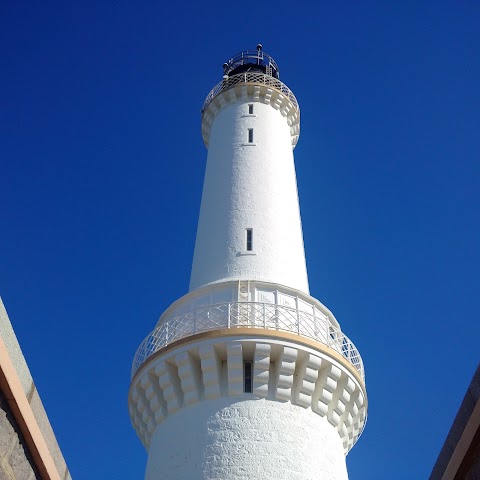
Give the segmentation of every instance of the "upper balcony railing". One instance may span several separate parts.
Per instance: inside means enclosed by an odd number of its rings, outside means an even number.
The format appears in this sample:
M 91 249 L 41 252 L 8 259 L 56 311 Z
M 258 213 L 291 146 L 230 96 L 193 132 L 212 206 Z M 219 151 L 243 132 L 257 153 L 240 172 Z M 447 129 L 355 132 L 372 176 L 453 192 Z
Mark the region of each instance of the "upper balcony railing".
M 360 354 L 355 346 L 341 330 L 330 322 L 328 318 L 322 317 L 293 308 L 269 303 L 247 302 L 230 302 L 216 304 L 198 308 L 190 312 L 177 316 L 158 326 L 148 335 L 140 345 L 135 355 L 132 367 L 132 378 L 145 361 L 156 352 L 177 340 L 203 332 L 221 329 L 250 328 L 259 328 L 292 333 L 312 339 L 333 349 L 347 359 L 364 379 L 364 368 Z
M 295 109 L 299 109 L 298 103 L 292 91 L 284 84 L 279 80 L 269 75 L 258 72 L 243 72 L 224 79 L 220 82 L 211 90 L 203 104 L 202 110 L 202 116 L 214 98 L 221 92 L 234 87 L 239 84 L 257 84 L 264 85 L 277 90 L 287 97 L 292 103 Z
M 279 69 L 277 64 L 271 56 L 265 53 L 260 48 L 254 51 L 250 50 L 243 51 L 233 56 L 229 61 L 225 63 L 223 67 L 225 75 L 229 75 L 231 72 L 239 67 L 246 65 L 255 65 L 261 67 L 263 67 L 273 74 L 272 75 L 279 79 Z

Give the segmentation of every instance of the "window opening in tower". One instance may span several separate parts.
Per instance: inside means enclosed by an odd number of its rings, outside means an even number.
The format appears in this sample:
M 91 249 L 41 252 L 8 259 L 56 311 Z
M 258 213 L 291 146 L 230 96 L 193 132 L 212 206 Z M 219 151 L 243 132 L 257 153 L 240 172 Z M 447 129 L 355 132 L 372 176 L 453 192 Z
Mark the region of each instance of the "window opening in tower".
M 246 251 L 252 251 L 253 249 L 253 229 L 249 228 L 247 228 L 246 231 Z

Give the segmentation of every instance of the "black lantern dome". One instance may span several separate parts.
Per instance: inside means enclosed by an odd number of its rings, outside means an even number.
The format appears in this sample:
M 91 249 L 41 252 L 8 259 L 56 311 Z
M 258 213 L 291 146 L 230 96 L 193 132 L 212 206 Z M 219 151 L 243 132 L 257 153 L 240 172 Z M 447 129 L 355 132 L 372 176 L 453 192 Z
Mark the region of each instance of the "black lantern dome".
M 223 64 L 224 76 L 230 76 L 246 72 L 259 72 L 273 77 L 279 80 L 279 71 L 278 66 L 271 56 L 263 52 L 261 44 L 257 44 L 256 51 L 248 50 L 240 52 L 235 55 L 227 62 Z

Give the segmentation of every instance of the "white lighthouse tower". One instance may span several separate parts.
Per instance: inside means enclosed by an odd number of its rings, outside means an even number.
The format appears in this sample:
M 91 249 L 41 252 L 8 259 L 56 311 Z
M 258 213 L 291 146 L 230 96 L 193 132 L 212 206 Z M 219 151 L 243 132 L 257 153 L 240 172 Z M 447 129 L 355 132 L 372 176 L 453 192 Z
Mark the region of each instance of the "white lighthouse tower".
M 348 480 L 345 457 L 357 440 L 364 426 L 367 408 L 363 366 L 358 350 L 343 332 L 333 314 L 309 293 L 293 154 L 299 136 L 300 112 L 295 96 L 280 80 L 277 63 L 259 47 L 254 51 L 242 52 L 225 63 L 223 80 L 209 93 L 202 108 L 202 132 L 208 156 L 189 292 L 170 306 L 138 349 L 133 363 L 129 402 L 131 420 L 148 453 L 146 480 Z

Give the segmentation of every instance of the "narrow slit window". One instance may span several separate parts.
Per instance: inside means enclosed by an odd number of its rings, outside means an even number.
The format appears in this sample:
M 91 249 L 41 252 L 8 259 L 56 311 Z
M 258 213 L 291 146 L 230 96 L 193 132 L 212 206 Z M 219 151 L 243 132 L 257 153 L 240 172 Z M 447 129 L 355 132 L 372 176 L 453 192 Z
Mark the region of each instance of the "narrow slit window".
M 244 392 L 247 393 L 252 393 L 252 379 L 253 381 L 252 374 L 252 362 L 244 362 Z
M 246 251 L 252 251 L 253 249 L 253 229 L 249 228 L 247 229 L 246 230 Z
M 248 131 L 248 143 L 253 143 L 253 128 L 249 128 Z
M 248 114 L 252 115 L 254 112 L 254 105 L 252 104 L 248 104 Z

